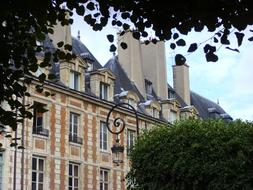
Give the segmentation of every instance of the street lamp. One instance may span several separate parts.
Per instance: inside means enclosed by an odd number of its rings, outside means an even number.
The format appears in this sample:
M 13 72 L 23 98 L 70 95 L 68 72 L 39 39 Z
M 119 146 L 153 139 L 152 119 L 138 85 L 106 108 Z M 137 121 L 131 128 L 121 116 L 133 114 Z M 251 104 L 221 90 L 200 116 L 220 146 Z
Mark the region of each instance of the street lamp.
M 132 110 L 134 111 L 136 120 L 136 130 L 137 136 L 139 135 L 139 131 L 138 116 L 137 112 L 133 106 L 127 103 L 122 102 L 113 106 L 110 110 L 107 116 L 106 123 L 107 128 L 109 131 L 111 133 L 116 135 L 116 143 L 112 146 L 111 151 L 112 149 L 112 155 L 113 163 L 115 163 L 118 167 L 120 163 L 123 163 L 124 153 L 124 145 L 121 145 L 119 141 L 119 134 L 120 134 L 124 131 L 125 127 L 125 121 L 121 118 L 115 118 L 113 122 L 113 128 L 114 126 L 115 130 L 113 130 L 110 128 L 109 121 L 110 116 L 112 112 L 116 107 L 123 106 L 125 105 L 126 106 Z

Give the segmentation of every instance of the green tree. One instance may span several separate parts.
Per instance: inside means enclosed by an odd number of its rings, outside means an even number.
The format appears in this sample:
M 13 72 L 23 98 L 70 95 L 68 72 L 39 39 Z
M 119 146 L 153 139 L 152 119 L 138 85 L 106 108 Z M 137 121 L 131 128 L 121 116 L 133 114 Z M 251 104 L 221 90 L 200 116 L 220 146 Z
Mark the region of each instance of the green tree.
M 141 190 L 239 190 L 249 190 L 253 188 L 253 161 L 253 123 L 239 121 L 231 122 L 226 122 L 219 120 L 214 120 L 204 121 L 192 119 L 178 122 L 172 127 L 164 126 L 155 128 L 145 133 L 139 138 L 130 154 L 131 164 L 131 169 L 127 176 L 129 184 Z
M 170 1 L 171 5 L 164 5 L 165 2 L 160 0 L 130 0 L 126 1 L 120 0 L 45 0 L 41 1 L 21 0 L 8 0 L 1 3 L 0 10 L 0 46 L 1 50 L 0 59 L 0 75 L 1 79 L 0 88 L 0 104 L 4 102 L 10 107 L 6 108 L 1 105 L 0 112 L 0 128 L 4 130 L 4 126 L 9 126 L 15 131 L 18 123 L 22 123 L 24 118 L 32 118 L 32 113 L 28 108 L 32 106 L 22 104 L 22 98 L 30 95 L 27 92 L 27 86 L 30 82 L 29 77 L 34 72 L 40 67 L 44 68 L 49 67 L 60 59 L 70 59 L 75 56 L 70 53 L 66 53 L 56 48 L 56 52 L 46 51 L 39 42 L 43 42 L 49 33 L 53 33 L 53 27 L 58 20 L 63 26 L 74 23 L 72 17 L 74 12 L 83 17 L 84 21 L 90 25 L 94 31 L 100 31 L 109 23 L 122 29 L 121 35 L 132 26 L 134 27 L 133 37 L 137 39 L 141 37 L 147 38 L 148 34 L 147 30 L 152 28 L 157 38 L 152 40 L 153 44 L 158 40 L 165 40 L 174 39 L 176 43 L 171 43 L 171 48 L 175 48 L 178 46 L 185 46 L 186 44 L 179 34 L 185 35 L 193 29 L 200 32 L 206 27 L 212 32 L 218 30 L 212 38 L 215 43 L 229 45 L 229 34 L 232 33 L 238 38 L 238 47 L 242 44 L 244 37 L 244 29 L 249 25 L 253 23 L 253 7 L 250 0 L 218 0 L 214 1 L 204 0 L 182 0 Z M 207 61 L 217 61 L 218 57 L 215 55 L 216 49 L 215 45 L 205 44 L 204 49 Z M 43 73 L 37 78 L 42 84 L 35 86 L 39 92 L 43 91 L 43 81 L 53 79 L 52 75 L 47 76 Z M 36 55 L 40 53 L 44 54 L 44 61 L 38 65 Z M 194 51 L 200 46 L 196 43 L 189 45 L 189 53 Z M 182 64 L 185 60 L 183 56 L 177 55 L 176 60 L 177 64 Z M 71 51 L 71 45 L 59 43 L 59 46 Z M 108 40 L 113 43 L 113 36 L 108 35 Z M 122 41 L 121 46 L 126 49 L 128 45 Z M 115 51 L 116 47 L 112 44 L 110 50 Z M 148 39 L 144 43 L 149 44 Z M 253 37 L 248 38 L 251 42 Z M 71 17 L 66 17 L 67 13 Z

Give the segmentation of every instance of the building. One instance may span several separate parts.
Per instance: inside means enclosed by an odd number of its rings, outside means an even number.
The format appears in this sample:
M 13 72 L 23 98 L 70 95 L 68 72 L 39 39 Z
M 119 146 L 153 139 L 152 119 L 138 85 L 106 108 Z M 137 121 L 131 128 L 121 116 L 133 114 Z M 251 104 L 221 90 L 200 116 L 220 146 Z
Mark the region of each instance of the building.
M 120 38 L 129 45 L 125 51 L 119 47 L 118 55 L 113 56 L 103 67 L 79 39 L 71 36 L 70 27 L 56 27 L 55 29 L 55 35 L 50 37 L 53 41 L 47 39 L 44 43 L 45 52 L 55 49 L 59 40 L 72 45 L 73 51 L 78 56 L 70 61 L 61 60 L 49 70 L 39 69 L 32 78 L 32 84 L 27 88 L 32 97 L 26 97 L 23 103 L 38 105 L 33 110 L 34 116 L 33 120 L 26 120 L 23 126 L 18 127 L 17 136 L 23 138 L 25 150 L 16 150 L 9 146 L 10 142 L 6 138 L 0 137 L 3 145 L 0 157 L 0 188 L 6 190 L 16 189 L 31 190 L 60 190 L 64 189 L 73 190 L 81 189 L 86 190 L 121 190 L 126 189 L 125 175 L 129 169 L 129 161 L 126 150 L 124 154 L 124 162 L 117 167 L 112 161 L 111 147 L 115 142 L 115 136 L 110 133 L 105 124 L 108 112 L 116 103 L 125 102 L 133 106 L 138 112 L 140 129 L 148 129 L 158 124 L 171 124 L 177 119 L 186 118 L 192 116 L 204 119 L 209 118 L 223 118 L 228 120 L 232 119 L 220 106 L 195 93 L 190 91 L 189 68 L 186 64 L 179 66 L 173 66 L 174 80 L 174 89 L 167 83 L 166 76 L 165 47 L 163 42 L 146 46 L 131 37 L 130 31 Z M 127 148 L 132 147 L 136 133 L 136 122 L 134 112 L 123 106 L 113 111 L 110 123 L 120 116 L 126 123 L 126 128 L 120 136 L 120 142 Z M 40 84 L 37 78 L 41 72 L 53 73 L 58 77 L 54 80 L 47 80 L 44 85 L 44 92 L 40 93 L 36 91 L 36 85 Z M 43 59 L 43 55 L 38 55 L 39 64 Z M 49 110 L 43 113 L 43 109 Z

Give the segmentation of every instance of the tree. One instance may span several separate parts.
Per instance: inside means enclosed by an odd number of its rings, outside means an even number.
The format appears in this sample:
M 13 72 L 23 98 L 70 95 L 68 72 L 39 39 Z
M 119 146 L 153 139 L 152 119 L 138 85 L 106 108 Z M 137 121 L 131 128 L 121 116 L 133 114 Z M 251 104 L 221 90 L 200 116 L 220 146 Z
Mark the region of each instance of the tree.
M 227 190 L 235 190 L 239 189 L 244 190 L 253 188 L 252 178 L 253 156 L 253 123 L 239 121 L 231 122 L 227 122 L 220 120 L 214 120 L 204 121 L 193 119 L 177 122 L 173 127 L 163 126 L 155 128 L 143 134 L 137 141 L 134 147 L 130 153 L 131 165 L 131 169 L 127 176 L 129 183 L 138 189 L 153 190 Z
M 31 81 L 28 77 L 40 67 L 50 67 L 52 62 L 56 62 L 60 59 L 70 59 L 75 56 L 70 53 L 72 49 L 70 45 L 59 42 L 58 45 L 69 52 L 56 48 L 56 52 L 46 51 L 39 42 L 43 42 L 49 33 L 53 33 L 53 27 L 58 20 L 62 25 L 73 24 L 72 16 L 74 12 L 83 17 L 85 22 L 89 24 L 95 31 L 100 31 L 109 23 L 122 29 L 121 35 L 132 26 L 134 27 L 133 37 L 137 39 L 141 37 L 147 38 L 148 34 L 147 30 L 151 28 L 154 31 L 157 38 L 152 40 L 153 44 L 158 40 L 168 40 L 172 38 L 177 41 L 171 44 L 171 48 L 186 45 L 184 40 L 180 38 L 179 33 L 185 35 L 193 29 L 200 32 L 206 26 L 210 32 L 219 29 L 213 38 L 214 43 L 229 44 L 228 36 L 233 29 L 238 41 L 238 46 L 240 46 L 244 37 L 243 31 L 248 25 L 253 23 L 253 8 L 250 0 L 218 0 L 214 1 L 202 0 L 180 0 L 174 1 L 170 6 L 164 5 L 164 1 L 144 0 L 132 0 L 126 1 L 120 0 L 105 0 L 101 1 L 95 0 L 47 0 L 39 1 L 21 0 L 17 1 L 13 0 L 9 0 L 1 4 L 0 13 L 0 36 L 1 34 L 0 76 L 2 80 L 0 86 L 0 102 L 8 104 L 7 108 L 1 106 L 0 111 L 0 120 L 3 131 L 5 126 L 9 126 L 14 130 L 16 130 L 18 123 L 22 123 L 25 118 L 31 118 L 32 114 L 29 108 L 33 105 L 23 105 L 22 98 L 30 95 L 27 92 L 27 86 Z M 216 47 L 207 44 L 204 48 L 207 61 L 217 61 L 217 56 L 215 55 Z M 37 78 L 42 84 L 35 86 L 39 92 L 43 91 L 43 81 L 53 79 L 52 75 L 47 76 L 43 73 Z M 44 61 L 38 65 L 36 56 L 39 52 L 44 54 Z M 198 47 L 198 43 L 189 45 L 189 52 L 194 52 Z M 177 58 L 177 64 L 181 64 L 185 61 L 184 57 L 179 55 Z M 127 48 L 127 44 L 123 42 L 121 44 L 122 48 Z M 113 36 L 108 35 L 108 40 L 113 42 Z M 111 45 L 110 51 L 115 51 L 116 47 Z M 150 41 L 146 39 L 145 43 L 148 44 Z M 253 37 L 248 39 L 252 41 Z M 66 17 L 67 13 L 70 17 Z M 177 32 L 173 32 L 175 28 Z

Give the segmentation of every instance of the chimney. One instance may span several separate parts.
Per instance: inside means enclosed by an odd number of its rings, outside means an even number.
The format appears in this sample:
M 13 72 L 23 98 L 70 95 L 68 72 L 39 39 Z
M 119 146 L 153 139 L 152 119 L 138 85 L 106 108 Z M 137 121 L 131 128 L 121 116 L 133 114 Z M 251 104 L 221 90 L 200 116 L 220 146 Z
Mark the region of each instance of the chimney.
M 141 53 L 141 48 L 140 41 L 133 38 L 132 36 L 132 32 L 128 31 L 122 36 L 118 36 L 118 59 L 120 64 L 126 73 L 130 80 L 134 82 L 141 94 L 145 94 L 144 76 L 143 71 L 143 65 Z M 128 47 L 124 50 L 120 45 L 121 41 L 126 43 Z
M 168 99 L 167 80 L 166 58 L 165 55 L 165 43 L 162 41 L 160 41 L 155 44 L 151 43 L 147 44 L 149 45 L 142 44 L 141 46 L 143 63 L 144 75 L 147 79 L 151 81 L 154 89 L 158 97 L 162 98 L 164 100 Z
M 67 44 L 72 45 L 71 28 L 71 24 L 62 26 L 60 22 L 56 22 L 58 23 L 55 26 L 54 24 L 53 31 L 54 29 L 54 34 L 50 34 L 49 36 L 52 40 L 53 44 L 56 48 L 58 48 L 57 43 L 61 41 L 63 41 L 65 46 L 65 44 Z M 66 12 L 66 16 L 67 20 L 69 18 L 69 14 L 67 13 Z
M 183 64 L 181 65 L 173 65 L 173 82 L 174 88 L 177 94 L 184 100 L 187 105 L 191 105 L 190 98 L 190 92 L 189 75 L 189 67 L 187 64 Z

